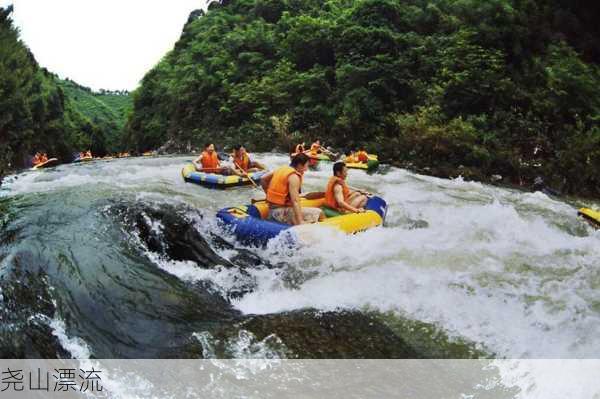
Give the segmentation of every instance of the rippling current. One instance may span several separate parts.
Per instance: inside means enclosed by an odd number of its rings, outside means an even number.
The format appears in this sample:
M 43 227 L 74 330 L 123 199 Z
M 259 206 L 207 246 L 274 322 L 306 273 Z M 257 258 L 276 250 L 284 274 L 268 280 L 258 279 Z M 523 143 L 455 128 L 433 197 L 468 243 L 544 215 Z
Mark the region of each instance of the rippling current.
M 0 189 L 0 356 L 7 357 L 151 358 L 233 357 L 238 358 L 401 357 L 600 358 L 600 234 L 576 216 L 576 208 L 584 203 L 550 198 L 544 194 L 521 192 L 471 182 L 437 179 L 390 167 L 372 175 L 350 170 L 349 183 L 382 196 L 389 204 L 386 225 L 354 236 L 315 234 L 314 243 L 294 250 L 275 240 L 265 248 L 244 247 L 218 225 L 214 215 L 221 207 L 245 204 L 264 195 L 250 186 L 220 192 L 183 182 L 180 169 L 190 157 L 160 157 L 100 161 L 8 176 Z M 328 163 L 306 174 L 305 191 L 322 190 L 331 171 Z M 282 154 L 261 154 L 258 159 L 272 169 L 287 162 Z

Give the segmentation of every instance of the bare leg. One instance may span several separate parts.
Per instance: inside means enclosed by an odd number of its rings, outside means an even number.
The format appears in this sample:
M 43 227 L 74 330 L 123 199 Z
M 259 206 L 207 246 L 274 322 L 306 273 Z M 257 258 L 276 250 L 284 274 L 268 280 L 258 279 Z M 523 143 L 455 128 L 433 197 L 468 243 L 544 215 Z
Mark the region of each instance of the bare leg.
M 363 208 L 365 207 L 368 200 L 367 196 L 357 193 L 358 195 L 351 197 L 349 200 L 350 205 L 356 208 Z

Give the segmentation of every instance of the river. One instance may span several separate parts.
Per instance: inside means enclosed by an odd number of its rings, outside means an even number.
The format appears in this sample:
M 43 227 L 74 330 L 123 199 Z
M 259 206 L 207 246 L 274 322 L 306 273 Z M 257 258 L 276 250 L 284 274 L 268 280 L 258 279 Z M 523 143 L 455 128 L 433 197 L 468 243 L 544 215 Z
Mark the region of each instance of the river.
M 144 157 L 70 165 L 8 176 L 0 189 L 0 314 L 4 322 L 0 330 L 0 349 L 4 357 L 141 358 L 204 357 L 267 358 L 288 357 L 402 357 L 600 358 L 600 233 L 575 216 L 577 202 L 470 182 L 421 176 L 402 169 L 383 167 L 381 172 L 370 175 L 362 171 L 350 170 L 349 183 L 382 196 L 389 206 L 385 225 L 354 236 L 316 233 L 312 244 L 294 250 L 275 240 L 265 248 L 244 248 L 219 226 L 214 215 L 221 207 L 245 204 L 263 195 L 249 186 L 220 192 L 184 182 L 180 170 L 190 156 Z M 306 172 L 305 191 L 323 190 L 331 166 L 322 164 L 321 170 Z M 256 158 L 272 169 L 287 162 L 282 154 L 261 154 Z

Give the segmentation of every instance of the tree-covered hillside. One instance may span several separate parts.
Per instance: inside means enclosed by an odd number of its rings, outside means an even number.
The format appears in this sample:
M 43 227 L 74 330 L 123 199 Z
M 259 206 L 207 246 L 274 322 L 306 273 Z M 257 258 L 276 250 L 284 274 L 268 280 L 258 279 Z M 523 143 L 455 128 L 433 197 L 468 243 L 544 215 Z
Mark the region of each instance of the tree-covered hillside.
M 81 96 L 70 98 L 70 83 L 60 82 L 56 76 L 38 65 L 32 53 L 19 39 L 19 35 L 10 18 L 12 7 L 0 8 L 0 176 L 8 170 L 28 166 L 31 156 L 38 151 L 47 152 L 49 156 L 58 158 L 65 163 L 71 161 L 73 152 L 90 149 L 97 154 L 101 155 L 112 149 L 112 143 L 116 141 L 115 130 L 124 120 L 129 96 L 119 96 L 118 104 L 112 105 L 115 99 L 103 100 L 106 104 L 111 104 L 109 110 L 117 116 L 115 126 L 111 124 L 108 114 L 105 119 L 99 114 L 88 113 L 92 107 L 79 102 Z
M 132 109 L 132 99 L 128 91 L 110 91 L 102 90 L 99 92 L 93 92 L 90 88 L 82 86 L 68 79 L 62 80 L 56 79 L 65 94 L 66 98 L 70 101 L 75 109 L 86 117 L 104 133 L 104 152 L 118 152 L 121 148 L 121 142 L 123 130 L 125 124 L 128 116 Z
M 229 0 L 213 3 L 206 14 L 194 11 L 174 49 L 144 77 L 141 87 L 134 93 L 134 111 L 128 123 L 127 142 L 139 150 L 153 149 L 169 139 L 198 144 L 208 140 L 226 144 L 241 141 L 262 150 L 289 145 L 290 140 L 319 137 L 338 147 L 353 147 L 363 144 L 386 160 L 428 170 L 436 175 L 465 175 L 484 179 L 492 175 L 501 175 L 504 181 L 527 185 L 540 176 L 553 187 L 580 194 L 600 195 L 600 35 L 595 16 L 600 15 L 598 3 L 559 0 Z

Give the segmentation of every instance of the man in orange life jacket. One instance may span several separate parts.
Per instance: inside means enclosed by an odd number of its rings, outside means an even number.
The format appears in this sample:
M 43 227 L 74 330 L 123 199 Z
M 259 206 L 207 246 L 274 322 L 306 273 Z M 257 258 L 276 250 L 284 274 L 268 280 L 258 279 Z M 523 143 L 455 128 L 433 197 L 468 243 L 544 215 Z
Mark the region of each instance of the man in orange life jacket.
M 349 187 L 346 183 L 347 173 L 347 168 L 344 162 L 336 162 L 333 166 L 333 173 L 328 182 L 325 193 L 325 203 L 328 207 L 341 212 L 346 212 L 359 213 L 366 212 L 364 208 L 367 202 L 369 193 L 364 191 Z
M 241 173 L 234 170 L 234 169 L 227 167 L 221 167 L 217 152 L 215 150 L 215 146 L 211 143 L 206 143 L 204 150 L 194 162 L 197 170 L 203 172 L 208 173 L 212 173 L 226 175 L 230 175 L 232 174 L 241 175 Z
M 299 154 L 293 158 L 289 166 L 280 167 L 280 168 L 263 176 L 260 183 L 267 194 L 267 201 L 269 204 L 269 218 L 282 223 L 297 225 L 308 223 L 313 223 L 324 220 L 325 217 L 320 208 L 302 207 L 300 203 L 300 197 L 303 175 L 308 168 L 309 158 L 304 154 Z
M 246 173 L 253 172 L 266 169 L 265 166 L 255 161 L 252 161 L 244 146 L 239 144 L 234 147 L 234 151 L 231 155 L 234 163 L 234 167 Z

